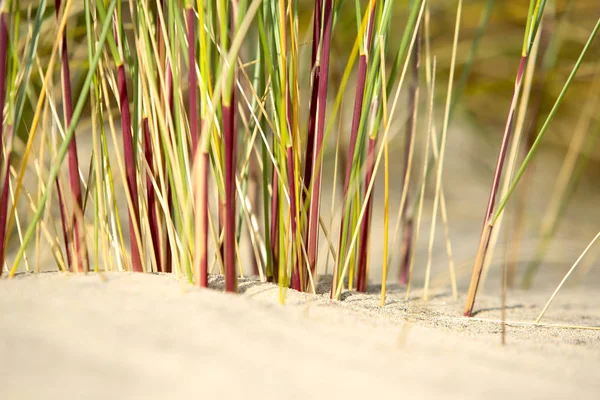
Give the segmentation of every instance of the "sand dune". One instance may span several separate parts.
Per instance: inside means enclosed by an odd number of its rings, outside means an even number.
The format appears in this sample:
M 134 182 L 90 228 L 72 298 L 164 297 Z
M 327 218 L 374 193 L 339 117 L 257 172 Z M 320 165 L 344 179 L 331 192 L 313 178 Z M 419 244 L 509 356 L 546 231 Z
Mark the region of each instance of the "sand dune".
M 231 295 L 212 290 L 199 290 L 171 276 L 143 274 L 93 274 L 82 276 L 47 273 L 36 275 L 19 275 L 15 280 L 0 280 L 0 398 L 6 399 L 47 398 L 115 398 L 140 399 L 197 397 L 208 398 L 376 398 L 516 398 L 538 399 L 561 398 L 596 399 L 600 389 L 600 331 L 508 325 L 506 347 L 500 344 L 500 324 L 461 318 L 462 297 L 454 302 L 447 292 L 437 291 L 429 302 L 422 301 L 418 291 L 405 303 L 403 290 L 393 286 L 386 307 L 380 307 L 378 293 L 360 294 L 349 291 L 341 302 L 330 301 L 325 294 L 313 295 L 288 291 L 286 306 L 279 305 L 279 288 L 247 279 L 240 284 L 242 295 Z M 600 311 L 589 302 L 592 291 L 579 288 L 562 292 L 548 314 L 546 322 L 600 326 Z M 510 293 L 508 320 L 532 320 L 548 297 L 546 292 Z M 499 296 L 487 295 L 480 297 L 478 318 L 498 319 Z M 222 286 L 221 278 L 212 278 L 212 287 Z

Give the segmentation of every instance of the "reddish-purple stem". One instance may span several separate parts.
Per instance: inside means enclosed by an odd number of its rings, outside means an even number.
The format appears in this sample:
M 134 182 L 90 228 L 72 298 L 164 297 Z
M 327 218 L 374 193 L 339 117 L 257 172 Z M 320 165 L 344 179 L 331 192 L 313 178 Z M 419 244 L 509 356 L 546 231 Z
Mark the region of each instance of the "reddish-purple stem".
M 235 91 L 236 74 L 235 69 L 228 73 L 233 74 L 233 83 L 230 89 L 229 103 L 226 98 L 222 102 L 223 133 L 224 153 L 225 186 L 224 211 L 224 228 L 223 255 L 225 271 L 225 281 L 226 291 L 231 292 L 237 292 L 237 276 L 235 252 L 236 246 L 236 175 L 236 143 L 237 139 L 236 130 L 237 125 L 235 115 L 236 98 Z M 230 25 L 232 36 L 234 35 L 236 19 L 237 0 L 232 0 L 232 4 L 230 16 Z
M 7 16 L 6 12 L 1 12 L 0 15 L 0 112 L 4 109 L 5 102 L 6 78 L 7 50 L 8 40 L 8 35 Z M 0 148 L 3 143 L 3 117 L 0 121 Z
M 5 251 L 6 230 L 7 216 L 7 212 L 9 196 L 9 186 L 11 153 L 9 148 L 6 160 L 6 167 L 4 173 L 4 178 L 2 182 L 2 191 L 0 201 L 2 207 L 0 210 L 0 276 L 2 275 L 2 271 L 4 263 Z M 11 127 L 7 127 L 7 132 Z
M 165 64 L 165 91 L 160 92 L 161 99 L 165 102 L 165 108 L 167 131 L 167 140 L 171 141 L 168 132 L 171 132 L 171 119 L 173 103 L 173 80 L 172 71 L 170 63 L 165 56 L 165 46 L 161 20 L 157 12 L 156 21 L 157 19 L 157 28 L 156 30 L 159 56 L 160 62 Z M 172 269 L 171 261 L 172 257 L 171 250 L 171 243 L 167 236 L 165 242 L 160 241 L 158 244 L 161 251 L 161 256 L 162 272 L 170 273 Z M 169 214 L 173 216 L 173 199 L 171 187 L 169 183 L 169 179 L 168 174 L 165 174 L 165 185 L 167 204 L 169 210 Z M 162 156 L 163 161 L 166 151 L 165 147 L 161 144 L 160 149 Z M 164 0 L 160 0 L 157 5 L 162 10 L 164 10 Z M 158 78 L 161 89 L 163 87 L 160 75 L 159 74 Z
M 172 115 L 173 99 L 173 75 L 171 66 L 170 62 L 167 62 L 166 84 L 167 96 L 167 106 L 171 115 Z M 171 243 L 167 236 L 164 248 L 165 255 L 164 253 L 165 262 L 164 267 L 164 272 L 168 273 L 172 273 L 172 252 Z M 173 205 L 173 196 L 171 187 L 168 180 L 168 175 L 165 175 L 166 182 L 167 198 L 167 202 L 169 209 L 170 215 L 173 215 L 174 210 Z M 163 155 L 165 151 L 163 148 Z
M 330 47 L 332 24 L 332 0 L 324 0 L 323 15 L 324 26 L 323 27 L 323 41 L 320 46 L 321 50 L 321 66 L 318 91 L 318 100 L 314 149 L 312 154 L 313 176 L 311 184 L 312 188 L 310 195 L 308 223 L 307 258 L 311 271 L 315 271 L 317 259 L 320 200 L 321 180 L 322 176 L 321 171 L 321 164 L 320 160 L 324 136 L 326 110 L 328 75 L 329 69 Z
M 131 124 L 131 120 L 127 87 L 124 65 L 120 64 L 117 68 L 117 80 L 120 103 L 122 134 L 125 161 L 127 185 L 131 201 L 131 206 L 129 209 L 129 216 L 130 240 L 132 263 L 132 270 L 135 272 L 143 272 L 140 248 L 136 235 L 136 231 L 140 232 L 140 218 L 136 168 L 134 154 L 134 148 Z
M 144 117 L 142 124 L 144 141 L 144 153 L 148 169 L 146 173 L 146 194 L 148 209 L 148 217 L 151 241 L 154 255 L 156 262 L 156 269 L 158 273 L 163 271 L 160 248 L 160 235 L 158 219 L 158 212 L 156 198 L 156 194 L 153 182 L 156 178 L 156 174 L 154 170 L 153 161 L 153 152 L 148 118 Z
M 73 135 L 68 150 L 69 180 L 70 182 L 71 194 L 75 202 L 72 219 L 73 232 L 71 238 L 65 232 L 65 238 L 70 239 L 65 244 L 67 251 L 69 261 L 69 265 L 73 268 L 72 263 L 72 258 L 69 253 L 73 250 L 77 256 L 76 272 L 83 272 L 87 270 L 88 261 L 85 241 L 84 228 L 82 227 L 83 211 L 82 193 L 79 175 L 79 171 L 76 135 Z M 68 56 L 67 37 L 65 28 L 61 43 L 61 58 L 63 99 L 66 127 L 70 127 L 73 111 L 69 61 Z M 56 0 L 55 8 L 57 20 L 59 17 L 61 0 Z M 74 243 L 74 249 L 69 245 L 72 239 Z M 63 227 L 68 226 L 64 221 Z M 66 213 L 62 218 L 66 218 Z M 63 207 L 66 211 L 66 206 Z
M 231 105 L 222 104 L 223 126 L 224 145 L 225 153 L 224 159 L 225 163 L 225 190 L 224 241 L 224 262 L 225 270 L 226 292 L 237 292 L 237 279 L 235 253 L 236 240 L 235 229 L 236 223 L 235 218 L 236 214 L 235 171 L 235 141 L 234 120 L 235 116 L 233 107 L 234 101 L 234 96 L 231 97 Z
M 527 56 L 521 56 L 520 63 L 515 82 L 515 87 L 508 115 L 503 138 L 499 153 L 489 199 L 484 219 L 476 263 L 474 267 L 464 312 L 464 316 L 471 316 L 475 301 L 478 287 L 483 267 L 484 257 L 488 248 L 492 230 L 491 223 L 501 176 L 512 131 L 514 116 L 521 84 L 527 61 Z
M 6 232 L 7 214 L 7 208 L 9 197 L 9 190 L 10 166 L 11 154 L 9 153 L 6 160 L 6 167 L 4 173 L 4 178 L 2 182 L 2 192 L 0 200 L 2 205 L 2 209 L 0 211 L 0 262 L 0 276 L 2 271 L 2 267 L 4 263 L 5 249 Z
M 8 36 L 7 17 L 6 12 L 0 12 L 0 151 L 3 151 L 3 118 L 1 118 L 5 104 L 6 72 L 7 54 Z M 7 151 L 6 170 L 4 174 L 4 179 L 2 183 L 2 196 L 0 199 L 0 276 L 2 275 L 3 263 L 4 265 L 6 222 L 7 218 L 9 178 L 10 164 L 10 151 Z
M 3 176 L 1 197 L 0 198 L 0 275 L 1 277 L 4 263 L 5 253 L 6 227 L 10 184 L 9 183 L 10 174 L 11 150 L 12 149 L 8 148 L 5 163 L 5 168 Z M 6 141 L 10 146 L 12 134 L 12 128 L 9 124 L 7 127 L 7 139 Z M 0 119 L 0 128 L 3 122 Z M 1 53 L 2 49 L 0 47 L 0 57 Z M 2 39 L 2 35 L 0 35 L 0 40 Z
M 370 221 L 372 210 L 373 189 L 369 195 L 368 190 L 372 180 L 374 169 L 374 157 L 376 141 L 375 137 L 369 137 L 368 149 L 365 184 L 365 190 L 366 212 L 361 225 L 361 232 L 358 263 L 357 280 L 357 290 L 360 292 L 365 292 L 367 288 L 367 276 L 366 271 L 367 269 Z
M 297 205 L 296 199 L 297 191 L 295 183 L 295 164 L 293 148 L 294 143 L 293 134 L 292 135 L 292 143 L 286 148 L 287 168 L 288 178 L 290 193 L 290 203 L 291 225 L 292 240 L 295 247 L 298 236 Z M 295 290 L 301 291 L 305 290 L 306 277 L 305 268 L 303 268 L 301 253 L 301 248 L 296 248 L 295 258 L 292 262 L 291 288 Z M 288 132 L 292 132 L 292 101 L 289 87 L 286 87 L 286 108 L 287 106 L 286 120 Z
M 366 81 L 368 54 L 370 50 L 375 12 L 371 10 L 368 27 L 367 28 L 367 41 L 365 54 L 360 54 L 357 75 L 357 80 L 355 96 L 355 100 L 351 130 L 347 162 L 344 184 L 344 198 L 346 197 L 349 186 L 350 176 L 353 159 L 357 140 L 358 132 L 362 115 L 362 111 L 364 98 L 364 92 Z
M 313 156 L 315 137 L 315 127 L 318 97 L 318 91 L 320 76 L 320 66 L 314 66 L 313 83 L 311 95 L 310 110 L 308 125 L 306 144 L 307 151 L 306 158 L 304 176 L 304 186 L 306 190 L 308 190 L 312 179 L 313 169 Z M 303 196 L 303 203 L 306 199 L 307 192 L 303 190 L 302 192 Z
M 313 155 L 315 135 L 316 115 L 317 109 L 320 68 L 316 63 L 318 53 L 321 28 L 321 18 L 322 0 L 315 0 L 313 27 L 313 36 L 311 61 L 312 79 L 311 97 L 310 104 L 308 127 L 307 134 L 306 155 L 304 177 L 304 186 L 307 191 L 309 189 L 313 171 Z M 302 189 L 302 198 L 304 203 L 306 199 L 306 191 Z
M 344 185 L 342 209 L 343 215 L 340 228 L 339 243 L 339 258 L 334 267 L 334 276 L 337 277 L 339 268 L 339 262 L 343 259 L 345 250 L 342 245 L 345 234 L 346 236 L 345 225 L 346 219 L 345 214 L 348 198 L 347 199 L 352 166 L 354 160 L 354 156 L 360 124 L 364 99 L 364 94 L 366 82 L 368 55 L 371 43 L 375 12 L 372 8 L 370 11 L 369 24 L 367 28 L 367 40 L 365 53 L 360 55 L 357 74 L 357 80 L 354 105 L 349 144 L 348 154 L 346 158 L 346 167 Z
M 504 134 L 497 162 L 493 181 L 484 221 L 484 226 L 489 222 L 492 216 L 495 205 L 501 176 L 511 135 L 512 135 L 512 130 L 517 99 L 518 97 L 518 92 L 517 88 L 520 87 L 526 64 L 527 57 L 522 56 L 521 58 L 515 86 L 515 93 L 513 96 Z

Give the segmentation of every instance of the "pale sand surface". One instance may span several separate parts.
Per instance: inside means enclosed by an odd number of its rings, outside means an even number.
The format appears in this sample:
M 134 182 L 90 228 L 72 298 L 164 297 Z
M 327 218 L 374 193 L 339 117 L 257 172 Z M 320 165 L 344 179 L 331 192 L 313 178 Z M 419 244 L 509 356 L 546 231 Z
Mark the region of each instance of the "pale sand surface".
M 409 302 L 404 302 L 404 289 L 393 285 L 386 306 L 381 308 L 377 292 L 361 295 L 346 291 L 341 302 L 330 302 L 323 288 L 317 296 L 288 291 L 286 306 L 280 306 L 278 287 L 246 280 L 240 286 L 243 294 L 234 296 L 211 290 L 199 290 L 171 276 L 118 274 L 80 276 L 51 273 L 18 276 L 13 280 L 0 279 L 0 399 L 100 399 L 257 398 L 261 399 L 316 398 L 447 398 L 600 399 L 600 331 L 508 325 L 507 347 L 500 344 L 500 324 L 462 318 L 462 308 L 477 245 L 500 135 L 489 142 L 460 128 L 449 136 L 444 176 L 459 298 L 452 300 L 443 228 L 438 216 L 436 241 L 432 251 L 432 298 L 426 303 L 421 298 L 431 220 L 431 187 L 427 195 L 415 261 L 415 289 Z M 507 318 L 512 321 L 533 321 L 566 271 L 598 231 L 600 216 L 596 211 L 599 192 L 594 175 L 577 192 L 531 292 L 509 292 Z M 549 323 L 600 326 L 600 272 L 594 248 L 553 304 L 544 320 Z M 539 227 L 562 158 L 550 152 L 541 152 L 531 190 L 531 205 L 527 210 L 520 246 L 519 280 L 536 247 Z M 502 233 L 490 275 L 477 300 L 478 318 L 495 320 L 500 317 L 499 268 L 507 257 Z M 383 242 L 382 173 L 378 174 L 376 185 L 370 258 L 370 277 L 373 282 L 381 281 Z M 392 157 L 390 201 L 390 283 L 398 279 L 398 242 L 392 242 L 401 191 L 402 157 Z M 325 159 L 322 214 L 333 244 L 338 244 L 340 193 L 338 186 L 332 218 L 333 154 Z M 27 252 L 30 270 L 57 270 L 46 242 L 42 239 L 39 256 L 33 245 Z M 320 234 L 319 273 L 333 271 L 325 234 Z M 243 238 L 240 255 L 246 273 L 250 269 L 248 241 Z M 11 266 L 17 242 L 16 235 L 6 260 Z M 215 278 L 211 285 L 222 289 L 220 278 Z M 98 262 L 101 267 L 111 266 L 103 258 Z M 20 215 L 26 223 L 28 211 Z M 127 209 L 121 198 L 120 210 Z M 58 224 L 58 211 L 52 208 Z
M 174 277 L 145 274 L 115 273 L 83 276 L 47 273 L 36 275 L 19 275 L 13 280 L 0 280 L 0 399 L 77 398 L 84 399 L 225 398 L 285 399 L 290 398 L 450 398 L 597 399 L 600 393 L 600 331 L 508 325 L 506 347 L 500 343 L 500 324 L 461 318 L 464 294 L 454 301 L 448 291 L 435 291 L 428 302 L 422 301 L 420 288 L 414 291 L 409 302 L 404 301 L 404 290 L 393 285 L 385 307 L 380 307 L 376 286 L 370 294 L 345 293 L 342 302 L 331 302 L 325 293 L 313 295 L 288 291 L 286 305 L 280 305 L 278 287 L 244 279 L 240 285 L 241 295 L 231 295 L 212 290 L 199 290 Z M 565 288 L 544 318 L 547 323 L 600 326 L 600 309 L 595 287 Z M 509 293 L 507 316 L 509 320 L 533 320 L 549 296 L 548 290 Z M 499 319 L 500 297 L 489 290 L 478 299 L 478 318 Z M 212 279 L 212 288 L 222 288 L 221 278 Z

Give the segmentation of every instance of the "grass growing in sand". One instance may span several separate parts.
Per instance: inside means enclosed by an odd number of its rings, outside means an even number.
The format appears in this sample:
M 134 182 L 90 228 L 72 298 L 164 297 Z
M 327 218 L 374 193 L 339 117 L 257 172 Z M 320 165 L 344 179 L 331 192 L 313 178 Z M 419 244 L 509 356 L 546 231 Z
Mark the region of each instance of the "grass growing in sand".
M 173 273 L 200 287 L 208 287 L 210 273 L 225 275 L 225 291 L 237 292 L 239 276 L 250 274 L 278 285 L 281 302 L 289 289 L 315 293 L 321 259 L 334 268 L 329 297 L 339 300 L 345 290 L 367 291 L 370 278 L 381 281 L 381 304 L 385 305 L 387 280 L 397 276 L 409 297 L 415 268 L 425 268 L 423 298 L 428 299 L 438 212 L 442 223 L 453 299 L 458 296 L 444 181 L 446 146 L 456 106 L 461 100 L 496 3 L 488 0 L 480 11 L 479 26 L 464 55 L 462 0 L 443 7 L 428 1 L 259 0 L 135 1 L 100 0 L 41 2 L 3 0 L 0 4 L 0 104 L 4 117 L 0 129 L 3 160 L 0 205 L 0 255 L 11 278 L 23 263 L 30 270 L 27 252 L 34 242 L 38 257 L 44 240 L 50 247 L 58 270 L 84 273 L 93 270 Z M 540 42 L 544 37 L 543 28 L 556 6 L 554 1 L 530 0 L 527 14 L 519 18 L 524 30 L 521 55 L 464 314 L 471 317 L 482 273 L 494 250 L 503 213 L 536 154 L 580 68 L 588 57 L 600 24 L 600 18 L 588 35 L 540 128 L 524 146 L 521 141 L 536 76 L 546 70 L 536 67 Z M 596 136 L 591 117 L 598 107 L 589 106 L 569 154 L 549 214 L 550 224 L 542 229 L 541 257 L 573 189 L 569 184 L 584 142 Z M 442 13 L 453 21 L 451 55 L 442 67 L 431 43 Z M 426 266 L 414 265 L 428 186 L 434 188 Z M 340 221 L 324 220 L 323 189 L 341 180 L 342 199 L 331 203 Z M 323 167 L 334 134 L 336 155 L 346 161 L 332 183 L 323 180 Z M 404 142 L 402 175 L 390 176 L 390 141 L 399 134 Z M 370 274 L 370 243 L 384 240 L 382 278 Z M 384 215 L 383 232 L 373 224 L 373 209 L 377 198 L 383 198 Z M 16 225 L 20 248 L 14 257 L 5 256 Z M 78 156 L 81 141 L 92 141 L 90 162 Z M 390 186 L 402 187 L 399 205 L 390 205 Z M 398 276 L 388 272 L 396 253 L 400 259 Z M 376 177 L 383 172 L 383 194 L 375 191 Z M 27 174 L 36 181 L 36 193 L 23 183 Z M 346 93 L 353 94 L 350 114 L 343 105 Z M 397 211 L 394 235 L 390 242 L 389 221 Z M 243 236 L 249 237 L 250 252 L 243 251 Z M 57 201 L 60 217 L 52 214 L 52 201 Z M 526 156 L 519 166 L 519 154 L 527 145 Z M 444 100 L 439 105 L 435 93 L 443 93 Z M 349 130 L 342 128 L 345 117 L 350 121 Z M 592 92 L 589 105 L 598 103 Z M 435 83 L 446 82 L 445 92 Z M 126 211 L 129 224 L 121 224 Z

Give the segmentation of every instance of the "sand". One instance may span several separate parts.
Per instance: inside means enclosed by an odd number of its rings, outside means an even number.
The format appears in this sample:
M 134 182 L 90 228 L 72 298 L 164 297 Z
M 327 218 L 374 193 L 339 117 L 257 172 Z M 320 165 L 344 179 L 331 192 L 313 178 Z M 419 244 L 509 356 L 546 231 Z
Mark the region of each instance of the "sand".
M 444 176 L 453 252 L 458 282 L 458 299 L 452 299 L 443 230 L 439 217 L 435 245 L 432 249 L 432 291 L 429 302 L 421 299 L 431 221 L 432 189 L 428 189 L 415 260 L 415 290 L 405 302 L 404 289 L 392 284 L 386 306 L 381 308 L 376 285 L 368 295 L 345 291 L 340 302 L 328 300 L 325 281 L 316 296 L 288 291 L 286 305 L 280 305 L 278 287 L 250 280 L 241 281 L 241 295 L 228 295 L 219 290 L 199 290 L 172 276 L 146 274 L 108 273 L 83 276 L 56 273 L 20 274 L 13 280 L 0 279 L 0 399 L 102 399 L 255 398 L 259 399 L 360 398 L 552 399 L 557 398 L 598 399 L 600 391 L 600 331 L 509 323 L 506 346 L 501 345 L 499 266 L 505 261 L 506 236 L 502 233 L 488 280 L 480 292 L 475 319 L 461 317 L 476 249 L 500 136 L 488 140 L 468 129 L 454 129 L 449 137 Z M 532 291 L 510 291 L 506 318 L 511 321 L 533 322 L 565 272 L 599 230 L 600 216 L 597 212 L 598 189 L 596 176 L 586 176 L 565 216 Z M 549 324 L 600 327 L 600 268 L 590 254 L 587 275 L 578 271 L 553 304 L 543 321 Z M 540 225 L 562 157 L 549 150 L 540 152 L 520 243 L 520 275 L 534 253 Z M 381 280 L 383 241 L 382 174 L 378 174 L 375 192 L 369 274 L 373 283 Z M 325 158 L 322 216 L 331 233 L 331 243 L 338 243 L 340 193 L 333 194 L 333 156 L 330 151 Z M 390 283 L 398 277 L 398 243 L 393 243 L 395 219 L 401 195 L 402 156 L 392 156 L 390 199 Z M 53 271 L 57 268 L 44 239 L 39 252 L 31 245 L 27 253 L 30 270 Z M 331 258 L 326 257 L 328 246 L 324 233 L 320 237 L 319 273 L 331 273 Z M 248 238 L 242 240 L 242 266 L 248 273 Z M 11 265 L 19 241 L 15 235 L 6 260 Z M 390 152 L 402 155 L 403 138 L 399 136 Z M 222 290 L 221 278 L 212 278 L 211 287 Z M 24 225 L 30 212 L 28 207 L 21 215 Z M 54 203 L 52 210 L 55 225 L 59 215 Z M 99 268 L 110 267 L 106 260 L 100 260 Z M 81 148 L 80 160 L 90 159 Z M 38 180 L 34 180 L 30 189 L 35 192 Z M 119 210 L 127 209 L 122 197 Z M 19 271 L 28 266 L 25 259 Z
M 415 290 L 407 303 L 403 288 L 392 286 L 385 307 L 381 307 L 376 285 L 369 294 L 346 293 L 342 301 L 330 301 L 326 293 L 314 295 L 287 291 L 286 305 L 279 304 L 279 287 L 247 279 L 240 283 L 240 295 L 225 294 L 218 290 L 200 290 L 170 275 L 118 273 L 81 275 L 47 273 L 18 275 L 14 280 L 0 280 L 0 399 L 78 398 L 94 399 L 214 398 L 376 398 L 515 398 L 538 399 L 561 398 L 596 399 L 600 390 L 600 331 L 524 325 L 508 325 L 506 346 L 501 346 L 501 324 L 479 320 L 499 318 L 499 296 L 489 293 L 479 297 L 476 319 L 461 318 L 463 295 L 454 301 L 448 291 L 435 290 L 427 302 L 422 299 L 422 290 Z M 600 307 L 592 299 L 597 290 L 568 287 L 559 296 L 544 319 L 546 323 L 600 326 Z M 548 298 L 547 291 L 515 292 L 510 293 L 506 318 L 513 321 L 532 321 Z M 211 286 L 219 290 L 223 284 L 221 278 L 212 278 Z M 325 293 L 326 281 L 318 290 Z

